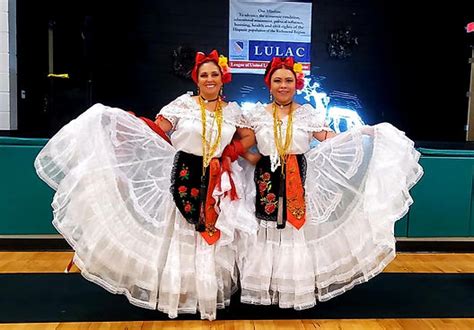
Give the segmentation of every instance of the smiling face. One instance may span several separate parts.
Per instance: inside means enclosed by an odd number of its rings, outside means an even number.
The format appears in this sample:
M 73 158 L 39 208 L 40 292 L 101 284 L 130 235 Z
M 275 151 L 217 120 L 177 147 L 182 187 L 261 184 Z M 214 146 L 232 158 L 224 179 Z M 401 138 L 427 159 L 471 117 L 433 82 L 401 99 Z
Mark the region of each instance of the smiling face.
M 296 91 L 296 81 L 295 74 L 289 69 L 282 68 L 274 71 L 271 77 L 270 84 L 270 92 L 273 96 L 276 102 L 280 104 L 284 104 L 288 103 L 292 101 Z
M 210 62 L 206 62 L 201 65 L 198 70 L 198 82 L 197 84 L 201 95 L 206 99 L 213 99 L 217 97 L 222 86 L 222 75 L 218 65 L 211 61 Z

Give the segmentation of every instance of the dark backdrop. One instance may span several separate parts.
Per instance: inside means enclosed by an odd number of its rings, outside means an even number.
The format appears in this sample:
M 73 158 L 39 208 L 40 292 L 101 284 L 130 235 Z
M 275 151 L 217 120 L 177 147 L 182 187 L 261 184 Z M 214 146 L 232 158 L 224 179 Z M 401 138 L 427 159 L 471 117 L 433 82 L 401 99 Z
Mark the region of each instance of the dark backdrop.
M 161 107 L 183 93 L 195 89 L 192 82 L 174 75 L 172 69 L 172 51 L 181 45 L 207 52 L 214 48 L 227 55 L 228 25 L 228 0 L 215 0 L 137 1 L 124 4 L 102 1 L 50 1 L 38 2 L 17 0 L 18 91 L 25 91 L 25 97 L 18 100 L 19 131 L 10 134 L 26 137 L 50 137 L 62 126 L 85 110 L 90 104 L 98 102 L 134 111 L 138 114 L 153 117 Z M 362 116 L 367 123 L 391 122 L 415 140 L 450 141 L 464 141 L 467 112 L 467 92 L 469 88 L 469 42 L 464 27 L 474 16 L 474 6 L 460 1 L 434 3 L 426 1 L 321 0 L 313 2 L 312 43 L 312 74 L 323 78 L 322 85 L 326 91 L 338 90 L 357 95 L 363 106 Z M 359 42 L 351 57 L 341 60 L 330 58 L 327 51 L 328 36 L 333 31 L 349 25 Z M 260 75 L 234 75 L 234 81 L 226 90 L 229 99 L 241 101 L 240 86 L 245 85 L 255 86 L 255 92 L 245 97 L 250 99 L 260 98 L 265 102 L 267 95 Z M 48 79 L 48 25 L 53 22 L 55 34 L 54 44 L 55 73 L 69 73 L 70 79 Z

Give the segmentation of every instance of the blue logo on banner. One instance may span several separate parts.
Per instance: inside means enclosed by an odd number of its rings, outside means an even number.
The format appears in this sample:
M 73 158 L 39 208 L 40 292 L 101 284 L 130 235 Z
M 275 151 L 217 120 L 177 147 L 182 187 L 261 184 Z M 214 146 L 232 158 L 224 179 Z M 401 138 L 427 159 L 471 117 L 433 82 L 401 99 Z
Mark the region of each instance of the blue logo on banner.
M 249 40 L 249 60 L 260 61 L 268 61 L 275 57 L 286 57 L 290 56 L 294 57 L 297 62 L 310 62 L 310 43 L 294 42 L 285 42 L 263 41 L 255 41 Z
M 246 40 L 242 40 L 232 39 L 234 40 L 229 40 L 229 56 L 231 60 L 247 60 L 247 55 L 248 41 Z
M 234 48 L 235 52 L 240 53 L 242 53 L 244 49 L 244 42 L 242 41 L 235 41 L 234 44 Z

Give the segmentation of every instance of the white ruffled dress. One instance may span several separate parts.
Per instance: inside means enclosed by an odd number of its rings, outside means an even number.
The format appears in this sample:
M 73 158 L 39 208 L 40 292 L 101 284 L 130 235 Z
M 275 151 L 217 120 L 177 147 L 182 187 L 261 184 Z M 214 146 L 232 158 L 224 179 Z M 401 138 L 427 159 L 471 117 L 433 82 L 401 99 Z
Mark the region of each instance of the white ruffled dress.
M 326 301 L 377 275 L 395 256 L 394 222 L 406 214 L 413 201 L 408 192 L 424 173 L 418 162 L 419 155 L 410 139 L 390 124 L 386 123 L 358 128 L 342 133 L 321 143 L 315 149 L 309 149 L 313 132 L 326 130 L 324 114 L 305 104 L 296 109 L 294 115 L 293 139 L 290 153 L 305 154 L 307 163 L 305 187 L 306 222 L 299 231 L 287 221 L 285 229 L 276 229 L 276 222 L 254 219 L 260 223 L 257 235 L 245 237 L 239 241 L 239 267 L 242 292 L 241 300 L 246 303 L 266 305 L 277 304 L 282 308 L 306 309 L 315 306 L 318 301 Z M 273 119 L 261 103 L 243 114 L 247 122 L 255 132 L 259 151 L 264 155 L 270 156 L 273 162 L 278 158 L 274 142 Z M 256 190 L 252 172 L 246 174 L 246 192 L 248 203 L 255 210 Z M 283 118 L 283 137 L 286 129 L 287 118 Z
M 201 156 L 201 114 L 198 104 L 188 95 L 182 95 L 161 110 L 160 114 L 173 123 L 172 146 L 155 133 L 141 120 L 120 109 L 96 104 L 64 127 L 48 142 L 35 161 L 36 170 L 40 177 L 56 191 L 52 204 L 54 212 L 53 224 L 75 250 L 74 261 L 86 279 L 98 284 L 113 293 L 124 294 L 132 304 L 149 309 L 158 309 L 173 318 L 179 313 L 196 313 L 199 309 L 202 319 L 216 319 L 216 308 L 223 308 L 229 304 L 231 294 L 236 290 L 237 282 L 235 235 L 256 232 L 257 226 L 242 201 L 231 201 L 222 194 L 231 188 L 228 177 L 222 177 L 222 191 L 214 191 L 214 195 L 219 201 L 221 210 L 216 225 L 221 231 L 221 238 L 213 245 L 208 244 L 183 217 L 176 207 L 170 189 L 170 181 L 175 154 L 179 150 Z M 229 142 L 241 120 L 241 111 L 237 103 L 229 103 L 224 109 L 221 145 L 214 155 L 218 157 Z M 214 137 L 218 128 L 213 124 L 213 112 L 207 112 L 207 127 Z M 242 185 L 236 174 L 234 180 L 239 195 L 243 194 Z M 231 169 L 237 174 L 243 170 L 235 162 Z M 244 214 L 246 221 L 236 221 L 235 214 Z

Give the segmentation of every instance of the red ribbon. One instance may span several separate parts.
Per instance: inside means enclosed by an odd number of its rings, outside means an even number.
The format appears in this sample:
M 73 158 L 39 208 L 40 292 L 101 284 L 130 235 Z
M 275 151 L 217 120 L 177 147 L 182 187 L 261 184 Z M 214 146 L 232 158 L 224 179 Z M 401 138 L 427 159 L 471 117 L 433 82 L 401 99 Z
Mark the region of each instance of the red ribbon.
M 139 118 L 147 124 L 150 128 L 167 142 L 170 144 L 171 144 L 170 138 L 167 135 L 161 128 L 161 127 L 151 120 L 145 117 L 137 117 Z
M 233 139 L 231 143 L 224 148 L 221 158 L 229 157 L 231 161 L 232 162 L 233 162 L 238 159 L 239 156 L 244 154 L 244 148 L 240 140 L 234 139 Z
M 192 78 L 193 80 L 197 85 L 198 81 L 198 69 L 200 65 L 206 62 L 210 61 L 215 62 L 217 66 L 218 65 L 219 59 L 219 55 L 217 51 L 213 49 L 207 56 L 205 53 L 201 52 L 197 52 L 195 59 L 195 64 L 192 71 Z
M 170 144 L 172 143 L 167 135 L 161 128 L 158 124 L 149 119 L 145 117 L 139 117 L 132 111 L 127 111 L 129 114 L 142 120 L 150 128 L 167 142 Z
M 218 214 L 215 209 L 216 201 L 212 195 L 220 177 L 221 167 L 219 160 L 214 157 L 209 165 L 209 178 L 206 199 L 204 203 L 205 230 L 200 233 L 204 240 L 210 245 L 214 244 L 219 240 L 220 236 L 220 230 L 214 227 L 218 218 Z

